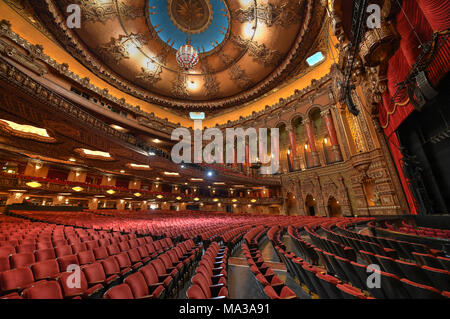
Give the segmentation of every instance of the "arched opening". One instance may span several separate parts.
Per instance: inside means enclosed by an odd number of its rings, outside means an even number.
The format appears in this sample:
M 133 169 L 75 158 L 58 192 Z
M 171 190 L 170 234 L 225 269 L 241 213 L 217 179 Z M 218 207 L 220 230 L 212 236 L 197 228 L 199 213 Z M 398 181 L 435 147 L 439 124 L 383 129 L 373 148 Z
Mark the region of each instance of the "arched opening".
M 286 214 L 289 215 L 294 215 L 298 212 L 295 211 L 296 204 L 295 200 L 295 195 L 290 192 L 288 194 L 287 192 L 286 205 Z
M 363 181 L 363 188 L 366 198 L 367 203 L 369 207 L 374 206 L 375 206 L 378 201 L 379 203 L 379 199 L 377 194 L 375 191 L 375 183 L 373 179 L 369 178 L 365 178 Z
M 331 196 L 328 201 L 328 206 L 327 204 L 329 218 L 330 217 L 342 217 L 342 210 L 338 200 L 337 202 L 336 197 Z
M 316 214 L 316 200 L 312 195 L 308 194 L 305 200 L 305 204 L 306 212 L 311 216 L 315 216 Z
M 303 152 L 304 148 L 303 148 L 307 139 L 305 129 L 303 124 L 303 120 L 301 116 L 298 116 L 291 121 L 292 127 L 294 132 L 297 145 L 296 148 L 296 152 L 299 157 L 300 155 L 300 169 L 303 170 L 306 168 L 306 165 Z
M 283 172 L 288 172 L 292 169 L 290 169 L 289 157 L 290 153 L 289 144 L 289 140 L 288 133 L 286 129 L 286 125 L 283 123 L 277 126 L 279 130 L 279 138 L 280 142 L 279 146 L 280 156 L 280 165 L 281 167 Z

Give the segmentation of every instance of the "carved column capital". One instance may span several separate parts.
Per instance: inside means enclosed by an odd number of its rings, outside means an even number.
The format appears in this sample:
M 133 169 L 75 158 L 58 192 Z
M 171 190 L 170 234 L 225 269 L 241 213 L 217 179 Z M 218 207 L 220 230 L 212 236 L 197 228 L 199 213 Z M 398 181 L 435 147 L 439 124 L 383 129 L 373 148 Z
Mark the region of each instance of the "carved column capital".
M 320 114 L 322 118 L 326 117 L 327 116 L 331 116 L 331 111 L 330 107 L 325 108 L 327 109 L 322 110 Z

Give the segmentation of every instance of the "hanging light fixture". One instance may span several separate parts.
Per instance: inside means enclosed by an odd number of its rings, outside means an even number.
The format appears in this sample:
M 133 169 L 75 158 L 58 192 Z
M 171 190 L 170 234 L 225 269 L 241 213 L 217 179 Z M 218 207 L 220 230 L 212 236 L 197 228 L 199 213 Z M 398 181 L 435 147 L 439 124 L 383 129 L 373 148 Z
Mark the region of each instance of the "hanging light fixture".
M 189 27 L 188 34 L 187 43 L 179 48 L 176 54 L 176 59 L 178 64 L 186 71 L 193 68 L 199 61 L 199 55 L 196 49 L 191 45 L 190 36 L 190 30 L 192 25 L 193 15 L 191 1 L 193 0 L 189 0 L 190 15 L 189 20 Z
M 188 43 L 180 47 L 176 54 L 176 59 L 178 64 L 186 71 L 193 68 L 198 62 L 199 60 L 199 56 L 197 50 Z

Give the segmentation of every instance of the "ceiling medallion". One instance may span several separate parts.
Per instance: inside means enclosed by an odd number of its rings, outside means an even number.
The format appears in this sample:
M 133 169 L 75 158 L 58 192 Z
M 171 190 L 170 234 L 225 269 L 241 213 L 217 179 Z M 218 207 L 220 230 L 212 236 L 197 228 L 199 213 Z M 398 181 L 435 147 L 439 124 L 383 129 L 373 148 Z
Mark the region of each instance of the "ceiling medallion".
M 191 34 L 197 34 L 207 30 L 213 19 L 213 10 L 209 0 L 168 0 L 168 13 L 171 20 L 177 28 L 184 32 Z

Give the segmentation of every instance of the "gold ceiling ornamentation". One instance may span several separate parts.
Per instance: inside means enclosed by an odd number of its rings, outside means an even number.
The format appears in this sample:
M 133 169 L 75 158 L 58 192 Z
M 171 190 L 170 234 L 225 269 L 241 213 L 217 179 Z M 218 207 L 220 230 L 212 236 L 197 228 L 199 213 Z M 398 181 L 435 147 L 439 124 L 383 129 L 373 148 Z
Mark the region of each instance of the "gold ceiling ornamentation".
M 298 17 L 287 32 L 283 33 L 282 28 L 268 28 L 265 40 L 258 40 L 258 44 L 264 44 L 269 48 L 274 38 L 283 41 L 282 49 L 277 49 L 283 56 L 284 63 L 278 63 L 269 70 L 261 63 L 250 64 L 252 71 L 248 70 L 249 65 L 241 62 L 246 56 L 245 51 L 240 55 L 230 50 L 233 46 L 230 42 L 230 36 L 239 34 L 242 28 L 232 28 L 228 30 L 225 42 L 207 57 L 213 71 L 216 82 L 221 86 L 217 91 L 212 77 L 206 76 L 199 67 L 197 75 L 201 81 L 202 90 L 189 91 L 189 99 L 182 99 L 172 95 L 173 83 L 179 71 L 173 56 L 174 50 L 169 48 L 170 54 L 159 75 L 161 79 L 151 85 L 143 80 L 136 80 L 140 74 L 151 82 L 157 79 L 154 74 L 146 74 L 141 70 L 146 67 L 145 54 L 153 61 L 152 52 L 162 46 L 153 28 L 149 28 L 146 1 L 120 0 L 120 3 L 136 7 L 144 12 L 145 19 L 126 20 L 118 10 L 115 18 L 106 23 L 89 24 L 83 23 L 80 30 L 67 29 L 59 14 L 67 15 L 63 1 L 47 0 L 34 7 L 36 15 L 73 57 L 79 61 L 93 73 L 123 92 L 158 106 L 172 108 L 174 112 L 190 109 L 218 112 L 223 109 L 239 106 L 261 97 L 276 87 L 279 83 L 294 76 L 316 38 L 316 31 L 322 27 L 326 12 L 324 8 L 317 0 L 298 0 L 282 1 L 280 6 L 284 8 L 283 19 L 279 16 L 273 21 L 291 21 L 288 9 L 295 5 L 300 8 Z M 110 33 L 117 40 L 120 35 L 140 34 L 146 35 L 149 41 L 140 48 L 138 54 L 127 54 L 120 42 L 110 43 Z M 222 65 L 219 55 L 223 51 L 231 57 L 231 63 Z M 230 75 L 238 78 L 240 83 L 230 81 Z M 238 21 L 230 14 L 230 25 Z M 243 4 L 238 4 L 233 11 L 240 7 L 244 8 Z M 233 63 L 239 64 L 231 70 Z M 103 0 L 105 4 L 112 0 Z M 209 88 L 204 87 L 207 82 Z M 137 52 L 133 48 L 132 53 Z
M 135 19 L 144 16 L 144 11 L 132 5 L 129 5 L 121 1 L 117 1 L 117 8 L 116 5 L 116 1 L 112 0 L 107 2 L 98 0 L 79 0 L 75 1 L 82 9 L 83 17 L 86 22 L 98 22 L 105 23 L 109 20 L 115 19 L 119 11 L 122 17 L 128 19 Z M 66 6 L 70 4 L 74 3 L 73 0 L 65 0 L 64 2 Z
M 148 87 L 153 87 L 154 84 L 161 80 L 161 79 L 160 75 L 162 71 L 162 67 L 159 65 L 154 64 L 153 63 L 152 68 L 147 68 L 141 67 L 142 72 L 138 75 L 137 74 L 136 79 L 142 80 Z
M 234 81 L 235 85 L 241 89 L 245 89 L 250 87 L 253 85 L 253 81 L 247 75 L 244 69 L 243 69 L 236 63 L 234 63 L 229 69 L 229 73 L 230 79 Z M 231 57 L 226 54 L 222 51 L 220 52 L 219 53 L 219 57 L 222 63 L 226 65 L 229 65 L 233 63 L 233 61 Z
M 246 89 L 252 86 L 253 85 L 253 81 L 248 77 L 244 69 L 241 68 L 238 64 L 234 64 L 229 70 L 230 74 L 230 77 L 233 81 L 237 81 L 235 83 L 238 87 L 242 89 Z
M 172 82 L 172 94 L 177 97 L 181 98 L 189 96 L 189 93 L 186 87 L 186 80 L 187 82 L 186 75 L 183 73 L 179 72 L 176 76 L 176 80 Z
M 130 59 L 130 51 L 134 49 L 135 50 L 141 48 L 143 44 L 147 44 L 149 39 L 145 35 L 133 33 L 129 35 L 120 35 L 119 38 L 111 38 L 110 42 L 100 46 L 98 49 L 99 53 L 106 59 L 112 59 L 114 63 L 119 64 L 122 59 Z
M 286 1 L 281 5 L 267 4 L 257 5 L 255 10 L 255 6 L 251 6 L 245 9 L 239 9 L 233 12 L 233 16 L 235 19 L 242 23 L 255 20 L 255 18 L 265 23 L 269 27 L 274 25 L 278 25 L 286 28 L 287 27 L 295 23 L 300 19 L 300 5 L 295 1 Z
M 256 42 L 251 40 L 245 39 L 238 35 L 233 35 L 230 39 L 239 49 L 244 50 L 248 49 L 249 55 L 253 57 L 255 62 L 262 63 L 267 67 L 277 65 L 282 57 L 282 55 L 279 51 L 270 49 L 264 44 L 259 44 Z
M 142 72 L 135 78 L 142 80 L 149 87 L 153 87 L 157 82 L 161 80 L 161 73 L 164 68 L 161 66 L 165 64 L 170 53 L 168 46 L 164 46 L 161 51 L 154 59 L 155 62 L 149 61 L 146 68 L 141 68 Z
M 192 0 L 188 1 L 184 0 L 168 0 L 168 13 L 171 20 L 177 28 L 184 32 L 191 34 L 197 34 L 205 31 L 211 23 L 213 19 L 213 10 L 209 0 Z
M 213 98 L 217 96 L 217 95 L 220 90 L 220 85 L 217 81 L 216 76 L 211 73 L 211 67 L 206 59 L 202 59 L 201 62 L 201 67 L 204 74 L 205 74 L 204 79 L 204 85 L 206 92 L 206 96 L 209 98 Z

